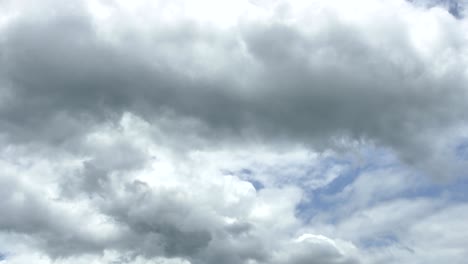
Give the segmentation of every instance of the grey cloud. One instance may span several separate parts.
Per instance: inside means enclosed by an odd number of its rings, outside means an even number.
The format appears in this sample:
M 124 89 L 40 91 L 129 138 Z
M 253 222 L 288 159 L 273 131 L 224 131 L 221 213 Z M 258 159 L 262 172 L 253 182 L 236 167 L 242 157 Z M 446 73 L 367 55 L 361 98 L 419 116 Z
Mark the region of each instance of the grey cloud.
M 226 263 L 244 263 L 249 259 L 264 260 L 267 255 L 263 248 L 262 242 L 259 238 L 244 231 L 240 234 L 232 234 L 232 226 L 225 226 L 220 223 L 219 216 L 213 215 L 200 209 L 201 206 L 194 204 L 185 198 L 183 194 L 176 191 L 160 192 L 153 192 L 147 189 L 144 184 L 135 183 L 129 186 L 129 195 L 120 200 L 111 199 L 109 204 L 104 205 L 103 211 L 118 221 L 130 227 L 131 233 L 125 241 L 120 241 L 124 249 L 130 250 L 136 254 L 151 257 L 162 255 L 168 257 L 183 257 L 194 263 L 218 263 L 222 260 Z M 245 230 L 245 226 L 240 228 Z
M 132 135 L 130 140 L 116 140 L 103 147 L 86 141 L 93 132 L 103 132 L 101 124 L 109 124 L 111 131 L 119 131 L 122 115 L 129 113 L 144 119 L 154 134 L 163 129 L 158 139 L 174 149 L 207 149 L 217 145 L 257 140 L 267 144 L 297 143 L 321 150 L 334 146 L 335 138 L 370 142 L 393 149 L 403 161 L 438 176 L 451 174 L 452 158 L 447 150 L 452 146 L 443 139 L 454 130 L 466 125 L 466 116 L 467 44 L 463 30 L 463 21 L 449 16 L 431 17 L 441 31 L 421 47 L 417 29 L 397 11 L 391 23 L 377 16 L 361 23 L 348 21 L 338 13 L 321 13 L 316 17 L 292 22 L 287 19 L 287 10 L 268 19 L 240 21 L 227 29 L 182 17 L 167 26 L 157 19 L 149 22 L 150 33 L 143 34 L 126 26 L 126 21 L 111 28 L 111 40 L 102 32 L 83 2 L 73 7 L 48 0 L 46 7 L 26 7 L 27 1 L 17 5 L 10 1 L 13 10 L 18 9 L 19 15 L 0 26 L 0 129 L 4 147 L 26 147 L 35 152 L 34 146 L 61 150 L 81 161 L 81 165 L 50 181 L 51 189 L 60 191 L 52 202 L 44 189 L 21 193 L 28 188 L 9 176 L 0 175 L 0 210 L 10 214 L 0 219 L 0 230 L 28 235 L 37 239 L 41 249 L 53 258 L 87 254 L 99 254 L 106 250 L 115 250 L 131 256 L 179 258 L 188 260 L 192 263 L 309 263 L 350 264 L 359 262 L 331 242 L 297 244 L 285 242 L 293 232 L 289 230 L 277 241 L 264 234 L 266 227 L 247 218 L 257 196 L 234 205 L 216 208 L 226 187 L 214 185 L 217 192 L 207 194 L 204 185 L 212 182 L 184 183 L 198 176 L 196 170 L 174 180 L 183 182 L 183 188 L 153 188 L 147 183 L 134 179 L 132 175 L 148 165 L 150 158 L 143 145 L 132 144 L 140 135 Z M 60 204 L 79 204 L 103 218 L 109 233 L 103 238 L 89 230 L 73 231 L 88 214 L 76 216 L 69 212 L 60 213 Z M 210 196 L 199 201 L 190 196 L 191 192 Z M 224 222 L 226 216 L 239 218 L 228 224 Z M 407 9 L 422 16 L 431 14 Z M 368 197 L 363 193 L 363 204 L 367 205 Z M 34 181 L 34 176 L 28 176 L 26 181 Z
M 354 139 L 371 140 L 397 150 L 405 161 L 413 163 L 436 160 L 431 142 L 447 128 L 459 125 L 466 110 L 466 63 L 456 58 L 454 54 L 466 52 L 461 37 L 446 33 L 443 40 L 444 49 L 453 55 L 454 64 L 436 76 L 434 66 L 422 59 L 403 26 L 382 26 L 391 37 L 375 41 L 382 35 L 366 36 L 364 29 L 332 17 L 318 26 L 314 33 L 306 33 L 302 28 L 279 22 L 268 24 L 245 23 L 230 29 L 233 34 L 229 36 L 224 31 L 204 29 L 194 23 L 181 22 L 169 30 L 156 27 L 149 45 L 141 36 L 133 36 L 115 44 L 105 41 L 92 24 L 90 15 L 83 11 L 77 15 L 63 15 L 42 19 L 21 17 L 6 27 L 2 50 L 3 79 L 14 100 L 1 111 L 3 132 L 14 140 L 65 142 L 86 132 L 80 123 L 93 124 L 107 120 L 116 120 L 125 112 L 132 112 L 154 123 L 156 117 L 171 114 L 175 119 L 190 118 L 200 121 L 200 127 L 190 133 L 206 139 L 246 138 L 254 136 L 268 141 L 283 140 L 301 142 L 325 148 L 332 137 L 347 136 Z M 196 66 L 204 57 L 197 57 L 196 45 L 211 47 L 230 65 L 207 77 Z M 181 68 L 180 60 L 189 68 Z
M 439 6 L 447 9 L 448 12 L 454 16 L 458 18 L 462 18 L 465 14 L 466 10 L 466 7 L 468 3 L 464 0 L 407 0 L 410 2 L 417 5 L 418 6 L 428 7 L 432 7 Z
M 51 206 L 48 200 L 41 197 L 39 193 L 29 190 L 18 182 L 12 179 L 8 180 L 8 176 L 3 175 L 0 178 L 2 194 L 2 200 L 0 203 L 0 209 L 4 213 L 0 221 L 0 229 L 3 232 L 9 232 L 31 236 L 38 247 L 46 251 L 52 257 L 57 257 L 90 253 L 97 253 L 102 251 L 106 242 L 95 238 L 85 231 L 78 228 L 78 222 L 61 210 L 61 206 Z
M 78 148 L 78 152 L 87 159 L 82 163 L 81 170 L 74 172 L 69 175 L 65 175 L 60 179 L 61 183 L 62 194 L 66 197 L 71 197 L 84 194 L 89 195 L 103 195 L 112 190 L 112 174 L 117 174 L 117 178 L 125 181 L 125 175 L 142 168 L 151 158 L 138 146 L 127 141 L 118 138 L 104 146 L 100 146 L 93 142 L 87 142 Z
M 61 143 L 86 132 L 80 124 L 91 126 L 96 122 L 118 120 L 124 111 L 134 112 L 147 118 L 164 115 L 168 112 L 205 118 L 213 125 L 225 126 L 235 120 L 236 116 L 225 121 L 221 113 L 212 110 L 225 105 L 234 107 L 237 103 L 222 91 L 217 91 L 218 87 L 226 84 L 209 80 L 192 80 L 167 66 L 163 60 L 159 66 L 151 65 L 136 52 L 138 45 L 120 48 L 113 47 L 100 40 L 87 20 L 86 16 L 76 18 L 63 16 L 51 18 L 45 21 L 29 21 L 12 25 L 8 30 L 6 40 L 2 45 L 5 51 L 3 67 L 6 81 L 14 92 L 14 100 L 2 112 L 2 125 L 11 138 L 23 141 L 50 141 L 54 143 Z M 157 50 L 159 42 L 168 42 L 177 49 L 184 49 L 180 42 L 196 43 L 198 36 L 173 39 L 172 34 L 195 34 L 190 26 L 181 25 L 175 32 L 161 32 L 162 36 L 158 36 L 153 48 Z
M 135 234 L 135 239 L 144 241 L 139 242 L 135 241 L 130 242 L 129 247 L 133 242 L 138 244 L 134 245 L 136 251 L 142 250 L 145 255 L 156 254 L 158 245 L 162 254 L 169 256 L 191 256 L 201 249 L 206 248 L 211 239 L 210 229 L 208 227 L 194 226 L 190 223 L 193 213 L 196 213 L 196 209 L 190 207 L 188 202 L 175 198 L 180 194 L 174 193 L 161 193 L 157 194 L 137 189 L 146 187 L 135 182 L 136 186 L 128 186 L 130 192 L 121 203 L 112 201 L 109 208 L 104 209 L 118 221 L 127 224 Z M 141 193 L 131 193 L 134 190 Z
M 262 241 L 258 238 L 245 233 L 245 227 L 239 227 L 242 231 L 234 231 L 228 226 L 224 227 L 220 222 L 219 216 L 202 210 L 199 205 L 187 200 L 184 193 L 178 191 L 156 192 L 150 189 L 143 182 L 126 183 L 124 193 L 115 193 L 116 190 L 105 189 L 97 199 L 98 213 L 106 217 L 107 221 L 113 228 L 113 233 L 101 235 L 90 230 L 83 229 L 80 225 L 89 226 L 97 232 L 107 232 L 94 225 L 85 215 L 75 214 L 68 208 L 42 197 L 36 190 L 27 191 L 25 187 L 3 176 L 0 178 L 2 185 L 2 202 L 0 202 L 0 209 L 9 213 L 0 220 L 0 231 L 26 235 L 34 246 L 42 250 L 52 259 L 71 259 L 85 254 L 98 255 L 107 250 L 118 250 L 121 254 L 130 256 L 130 260 L 140 257 L 151 259 L 155 257 L 178 258 L 188 259 L 194 263 L 218 263 L 222 258 L 229 263 L 243 263 L 248 259 L 264 259 L 266 255 L 262 248 Z M 81 200 L 67 200 L 71 204 L 79 203 Z M 82 188 L 86 192 L 86 185 Z

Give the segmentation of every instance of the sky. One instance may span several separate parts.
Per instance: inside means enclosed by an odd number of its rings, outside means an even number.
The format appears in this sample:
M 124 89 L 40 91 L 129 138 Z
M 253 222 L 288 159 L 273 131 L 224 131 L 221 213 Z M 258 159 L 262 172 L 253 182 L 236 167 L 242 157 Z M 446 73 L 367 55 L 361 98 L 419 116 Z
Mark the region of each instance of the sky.
M 0 264 L 222 264 L 464 264 L 468 256 L 468 21 L 468 1 L 396 0 L 229 0 L 74 0 L 0 0 Z

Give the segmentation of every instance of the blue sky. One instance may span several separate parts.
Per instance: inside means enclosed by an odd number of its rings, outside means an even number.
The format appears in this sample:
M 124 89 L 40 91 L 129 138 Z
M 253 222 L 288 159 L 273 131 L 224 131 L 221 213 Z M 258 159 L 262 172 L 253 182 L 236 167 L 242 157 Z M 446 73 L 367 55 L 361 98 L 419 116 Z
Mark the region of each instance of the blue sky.
M 458 18 L 464 17 L 463 16 L 464 9 L 464 5 L 463 1 L 455 0 L 408 0 L 411 2 L 417 5 L 421 5 L 427 8 L 436 7 L 441 7 L 445 8 L 453 15 Z

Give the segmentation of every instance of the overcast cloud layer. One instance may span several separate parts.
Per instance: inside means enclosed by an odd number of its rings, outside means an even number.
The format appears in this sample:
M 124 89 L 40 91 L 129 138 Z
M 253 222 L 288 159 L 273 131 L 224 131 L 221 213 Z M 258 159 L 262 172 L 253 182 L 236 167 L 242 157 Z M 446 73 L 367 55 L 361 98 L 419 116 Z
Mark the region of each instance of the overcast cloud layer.
M 0 263 L 40 263 L 287 264 L 464 263 L 468 255 L 468 192 L 468 123 L 468 26 L 466 1 L 393 0 L 227 1 L 203 0 L 113 1 L 0 0 L 0 213 Z

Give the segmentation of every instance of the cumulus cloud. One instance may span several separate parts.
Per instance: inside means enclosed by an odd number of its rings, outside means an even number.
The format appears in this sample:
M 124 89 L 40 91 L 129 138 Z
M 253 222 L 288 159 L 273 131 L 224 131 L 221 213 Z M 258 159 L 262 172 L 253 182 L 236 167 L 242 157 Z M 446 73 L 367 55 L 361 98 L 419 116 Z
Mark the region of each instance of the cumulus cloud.
M 372 141 L 397 150 L 404 161 L 434 163 L 440 158 L 431 153 L 445 151 L 436 147 L 440 137 L 464 123 L 466 92 L 466 23 L 455 19 L 442 9 L 420 10 L 403 1 L 362 1 L 351 4 L 340 0 L 330 3 L 315 1 L 308 4 L 299 1 L 263 3 L 238 2 L 227 10 L 207 0 L 194 4 L 138 1 L 132 4 L 121 2 L 80 2 L 69 4 L 54 2 L 38 6 L 21 1 L 4 3 L 8 15 L 2 29 L 2 95 L 8 103 L 2 109 L 2 125 L 4 134 L 21 142 L 32 140 L 62 142 L 83 133 L 79 124 L 118 118 L 126 110 L 153 121 L 155 117 L 169 115 L 173 118 L 188 118 L 199 124 L 191 133 L 205 139 L 234 137 L 241 140 L 257 137 L 267 141 L 283 139 L 322 147 L 330 145 L 330 138 L 339 137 Z M 350 12 L 353 5 L 360 6 L 359 10 Z M 431 24 L 431 32 L 425 29 Z
M 422 182 L 463 180 L 467 162 L 458 154 L 467 132 L 468 25 L 464 16 L 466 3 L 392 0 L 282 1 L 101 1 L 0 1 L 0 211 L 0 262 L 17 263 L 243 263 L 247 264 L 318 263 L 416 263 L 414 256 L 427 260 L 416 252 L 462 244 L 465 240 L 450 232 L 442 243 L 412 243 L 443 232 L 439 229 L 423 234 L 435 221 L 454 222 L 443 217 L 462 211 L 465 205 L 452 205 L 453 196 L 411 199 Z M 382 237 L 401 255 L 401 262 L 371 246 L 373 237 Z M 442 251 L 436 258 L 455 258 L 468 255 L 462 248 L 455 253 Z M 360 156 L 372 149 L 383 150 L 375 160 L 367 153 L 365 165 Z
M 295 215 L 295 207 L 302 198 L 302 190 L 291 185 L 265 188 L 257 191 L 251 183 L 233 174 L 223 174 L 224 170 L 239 171 L 238 162 L 224 161 L 220 164 L 212 164 L 213 159 L 195 151 L 185 158 L 162 145 L 150 144 L 140 148 L 157 156 L 147 161 L 140 167 L 131 168 L 114 164 L 95 175 L 88 174 L 90 159 L 100 167 L 111 161 L 117 162 L 119 145 L 112 144 L 137 135 L 141 141 L 148 140 L 147 135 L 134 128 L 145 125 L 144 121 L 127 116 L 128 120 L 121 123 L 121 132 L 100 130 L 98 139 L 94 139 L 91 157 L 68 155 L 55 159 L 47 159 L 42 155 L 26 154 L 16 147 L 3 152 L 2 197 L 0 208 L 9 214 L 0 221 L 0 226 L 5 232 L 0 236 L 6 242 L 4 250 L 13 252 L 11 256 L 13 263 L 35 259 L 31 249 L 36 249 L 38 255 L 46 254 L 50 260 L 70 261 L 95 255 L 95 260 L 139 263 L 140 259 L 152 260 L 160 258 L 170 261 L 177 259 L 194 263 L 289 263 L 288 259 L 317 258 L 348 259 L 346 252 L 339 251 L 333 243 L 311 243 L 304 247 L 304 252 L 296 252 L 290 233 L 300 227 L 300 221 Z M 101 151 L 110 151 L 116 154 L 100 157 Z M 93 184 L 75 184 L 93 179 Z M 249 152 L 257 151 L 262 157 L 262 151 L 253 149 Z M 17 248 L 16 244 L 23 245 L 26 249 Z M 272 255 L 272 252 L 280 252 L 280 256 Z M 97 137 L 91 133 L 88 138 Z M 21 160 L 17 165 L 14 160 Z

